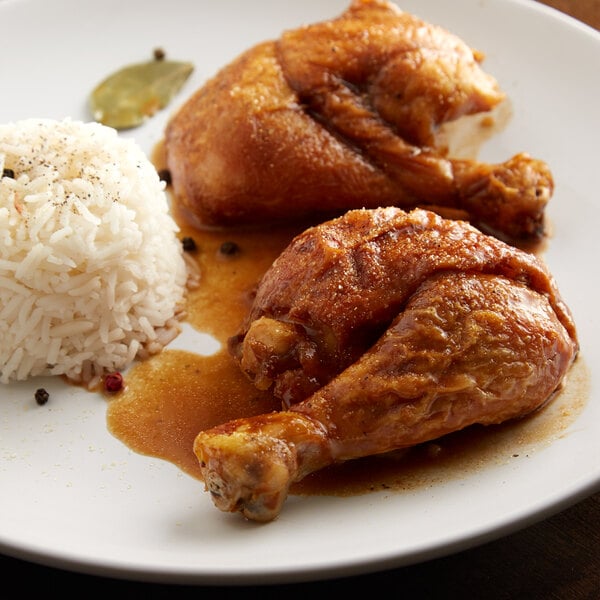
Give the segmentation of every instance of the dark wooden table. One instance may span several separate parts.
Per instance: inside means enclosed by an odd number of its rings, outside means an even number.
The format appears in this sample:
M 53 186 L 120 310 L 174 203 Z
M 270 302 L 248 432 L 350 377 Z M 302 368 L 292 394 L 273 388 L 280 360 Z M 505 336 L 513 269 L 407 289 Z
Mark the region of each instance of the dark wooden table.
M 0 555 L 3 597 L 14 598 L 40 593 L 52 597 L 72 597 L 91 594 L 100 597 L 186 598 L 239 597 L 247 596 L 269 598 L 305 597 L 313 592 L 335 593 L 342 598 L 351 594 L 368 592 L 375 598 L 387 596 L 414 600 L 461 599 L 488 600 L 600 600 L 600 492 L 553 516 L 506 537 L 453 555 L 410 566 L 372 574 L 318 582 L 244 587 L 187 586 L 145 583 L 92 576 L 55 569 Z M 600 30 L 600 0 L 542 0 L 544 4 L 554 7 Z

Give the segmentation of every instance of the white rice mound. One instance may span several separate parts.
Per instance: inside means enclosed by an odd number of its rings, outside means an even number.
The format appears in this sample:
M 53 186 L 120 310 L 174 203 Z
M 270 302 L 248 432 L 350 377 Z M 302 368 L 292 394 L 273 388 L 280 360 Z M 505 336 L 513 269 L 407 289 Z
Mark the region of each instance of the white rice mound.
M 179 332 L 178 315 L 182 311 L 187 277 L 181 242 L 177 238 L 178 227 L 170 215 L 164 183 L 140 147 L 133 140 L 120 137 L 114 129 L 98 124 L 71 120 L 29 119 L 0 125 L 0 167 L 4 175 L 0 180 L 0 382 L 5 384 L 41 375 L 63 375 L 74 381 L 95 385 L 105 373 L 124 369 L 136 359 L 157 352 Z

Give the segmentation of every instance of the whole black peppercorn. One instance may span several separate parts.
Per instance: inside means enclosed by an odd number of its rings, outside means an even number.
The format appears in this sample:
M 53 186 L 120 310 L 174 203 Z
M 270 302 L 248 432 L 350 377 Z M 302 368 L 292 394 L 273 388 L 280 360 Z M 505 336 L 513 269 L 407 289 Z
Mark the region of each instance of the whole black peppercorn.
M 46 404 L 49 398 L 49 393 L 44 388 L 40 388 L 36 390 L 35 395 L 35 399 L 37 404 L 41 406 L 42 405 Z
M 171 175 L 170 170 L 166 169 L 162 169 L 158 171 L 159 179 L 163 181 L 168 185 L 172 184 L 171 183 Z
M 155 60 L 160 61 L 165 59 L 166 55 L 164 49 L 160 48 L 155 48 L 153 53 L 154 57 Z
M 13 169 L 7 168 L 3 168 L 2 175 L 2 177 L 7 177 L 13 179 L 15 178 L 15 174 Z
M 232 241 L 227 241 L 222 243 L 220 247 L 220 253 L 224 255 L 231 256 L 237 254 L 240 250 L 238 244 Z
M 197 248 L 195 240 L 191 237 L 186 236 L 182 238 L 182 244 L 184 251 L 188 252 L 192 252 L 196 250 Z

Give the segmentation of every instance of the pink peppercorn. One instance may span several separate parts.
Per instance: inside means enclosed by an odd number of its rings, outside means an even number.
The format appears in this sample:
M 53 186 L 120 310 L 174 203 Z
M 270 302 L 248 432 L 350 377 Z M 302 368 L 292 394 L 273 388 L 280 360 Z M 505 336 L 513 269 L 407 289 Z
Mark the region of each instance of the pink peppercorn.
M 106 391 L 112 393 L 120 391 L 123 387 L 123 378 L 122 374 L 118 372 L 114 372 L 109 374 L 105 376 L 104 381 L 104 387 Z

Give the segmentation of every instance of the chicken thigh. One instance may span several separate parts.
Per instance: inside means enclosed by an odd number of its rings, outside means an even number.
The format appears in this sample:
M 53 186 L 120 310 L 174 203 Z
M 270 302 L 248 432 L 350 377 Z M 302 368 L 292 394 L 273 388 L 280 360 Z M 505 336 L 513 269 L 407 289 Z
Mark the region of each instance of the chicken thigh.
M 261 280 L 252 309 L 239 334 L 230 339 L 230 350 L 246 374 L 262 389 L 274 388 L 284 404 L 280 412 L 232 421 L 198 434 L 194 446 L 206 486 L 216 506 L 224 511 L 240 511 L 249 519 L 266 522 L 278 516 L 292 483 L 327 465 L 419 444 L 474 424 L 495 424 L 526 415 L 546 403 L 561 385 L 579 347 L 571 313 L 561 298 L 554 279 L 539 259 L 482 233 L 465 222 L 446 220 L 429 211 L 382 208 L 357 210 L 307 230 L 294 239 Z
M 350 211 L 344 216 L 311 228 L 296 237 L 274 262 L 260 282 L 250 311 L 238 334 L 229 339 L 229 349 L 241 368 L 259 389 L 267 389 L 273 384 L 275 394 L 286 407 L 303 400 L 359 358 L 383 333 L 417 288 L 436 273 L 455 271 L 503 276 L 526 284 L 537 293 L 544 295 L 563 326 L 574 336 L 574 327 L 568 310 L 559 296 L 554 280 L 545 267 L 534 255 L 519 250 L 460 221 L 444 219 L 431 212 L 417 209 L 410 213 L 391 207 Z
M 425 207 L 443 212 L 456 211 L 478 227 L 508 240 L 537 240 L 544 235 L 544 209 L 553 191 L 553 176 L 545 163 L 521 152 L 499 165 L 448 157 L 435 143 L 439 126 L 462 116 L 489 111 L 505 98 L 495 79 L 481 69 L 482 56 L 453 34 L 398 9 L 396 5 L 378 0 L 357 0 L 338 18 L 284 32 L 277 40 L 263 42 L 241 54 L 196 92 L 169 121 L 165 134 L 165 151 L 175 193 L 201 224 L 223 226 L 338 216 L 350 208 L 373 208 L 378 206 Z

